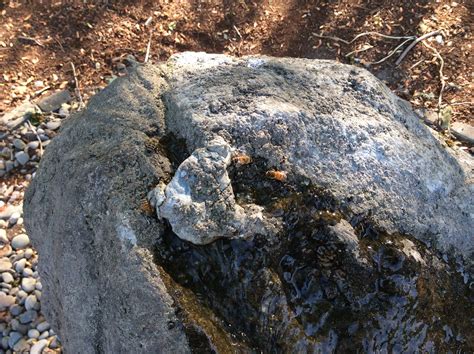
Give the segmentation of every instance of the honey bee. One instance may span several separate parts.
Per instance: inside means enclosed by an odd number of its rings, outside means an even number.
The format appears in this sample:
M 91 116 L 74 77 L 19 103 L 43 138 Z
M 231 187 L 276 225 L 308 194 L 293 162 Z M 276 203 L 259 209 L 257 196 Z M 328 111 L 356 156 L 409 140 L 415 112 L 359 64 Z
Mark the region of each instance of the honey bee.
M 269 178 L 282 182 L 286 180 L 287 178 L 287 173 L 283 171 L 274 170 L 270 170 L 266 172 L 266 176 Z
M 251 157 L 245 154 L 238 154 L 232 158 L 232 162 L 238 165 L 243 165 L 250 164 L 252 161 Z
M 139 208 L 141 212 L 149 216 L 154 215 L 152 214 L 156 211 L 155 210 L 152 206 L 148 200 L 149 199 L 144 198 L 140 203 L 140 207 Z

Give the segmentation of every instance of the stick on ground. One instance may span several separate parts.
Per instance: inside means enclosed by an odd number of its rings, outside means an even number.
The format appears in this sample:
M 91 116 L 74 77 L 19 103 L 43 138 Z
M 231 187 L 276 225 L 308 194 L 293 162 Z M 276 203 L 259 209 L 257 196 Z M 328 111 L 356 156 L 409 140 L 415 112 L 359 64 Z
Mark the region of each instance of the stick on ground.
M 81 95 L 79 83 L 76 72 L 73 62 L 70 62 L 71 65 L 74 77 L 76 89 L 76 94 L 78 97 L 80 103 L 80 107 L 78 108 L 82 108 L 84 105 L 84 103 Z
M 416 46 L 416 44 L 430 37 L 440 33 L 441 32 L 440 30 L 436 30 L 436 31 L 431 32 L 424 35 L 414 40 L 403 52 L 394 64 L 399 65 L 412 48 Z

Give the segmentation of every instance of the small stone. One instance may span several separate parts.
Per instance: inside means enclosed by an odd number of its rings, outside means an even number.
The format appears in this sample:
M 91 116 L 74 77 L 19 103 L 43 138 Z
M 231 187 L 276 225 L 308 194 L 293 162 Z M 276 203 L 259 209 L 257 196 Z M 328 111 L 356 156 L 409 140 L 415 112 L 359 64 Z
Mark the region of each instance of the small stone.
M 36 289 L 40 291 L 42 290 L 42 285 L 40 281 L 37 281 L 36 285 Z
M 46 347 L 48 343 L 48 340 L 46 339 L 41 339 L 32 346 L 30 350 L 30 354 L 41 354 Z
M 35 309 L 35 307 L 37 303 L 37 299 L 35 295 L 30 295 L 26 298 L 25 303 L 25 308 L 27 311 Z
M 36 327 L 36 328 L 39 332 L 43 332 L 46 331 L 50 329 L 50 324 L 46 321 L 39 323 Z
M 4 229 L 0 229 L 0 243 L 4 243 L 5 244 L 9 242 L 8 238 L 7 237 L 6 230 Z
M 24 257 L 27 259 L 29 259 L 33 256 L 34 252 L 33 249 L 29 248 L 27 249 L 26 249 L 24 253 Z
M 5 157 L 3 158 L 10 159 L 11 157 L 11 150 L 7 147 L 3 147 L 3 148 L 0 152 L 0 156 Z
M 54 336 L 52 341 L 50 342 L 49 346 L 51 349 L 55 349 L 60 347 L 60 342 L 58 337 L 56 336 Z M 51 335 L 53 331 L 50 331 L 50 333 Z
M 55 121 L 51 121 L 46 124 L 47 129 L 51 130 L 55 130 L 58 129 L 61 125 L 61 121 L 59 120 Z
M 70 91 L 64 90 L 52 94 L 40 100 L 37 104 L 43 112 L 49 112 L 54 111 L 60 108 L 62 104 L 71 101 L 71 96 L 69 92 Z
M 22 249 L 28 246 L 30 243 L 29 237 L 25 234 L 19 234 L 13 238 L 11 243 L 13 248 L 16 250 L 18 249 Z
M 22 324 L 26 324 L 35 321 L 38 316 L 38 313 L 34 310 L 28 310 L 19 316 L 19 319 Z
M 8 295 L 4 294 L 6 293 L 0 292 L 0 311 L 2 311 L 15 303 L 15 298 L 12 296 Z
M 31 268 L 25 268 L 22 273 L 24 277 L 33 277 L 34 272 L 33 272 Z
M 14 162 L 12 161 L 7 161 L 5 162 L 6 172 L 7 172 L 11 171 L 15 166 L 14 167 Z
M 3 247 L 0 248 L 0 257 L 7 257 L 11 255 L 12 251 L 12 246 L 11 248 L 10 244 L 4 244 Z
M 8 345 L 11 349 L 13 349 L 15 345 L 22 337 L 21 333 L 17 332 L 13 331 L 15 332 L 10 332 L 9 336 Z
M 20 290 L 17 292 L 17 296 L 20 301 L 24 301 L 22 300 L 25 299 L 28 295 L 24 290 Z
M 7 272 L 4 272 L 3 274 L 2 272 L 2 276 L 3 282 L 9 284 L 13 282 L 14 280 L 14 279 L 13 275 Z
M 10 312 L 13 316 L 17 316 L 21 314 L 23 311 L 23 310 L 22 306 L 18 305 L 14 305 L 10 307 Z
M 11 227 L 18 223 L 17 222 L 21 216 L 21 214 L 17 212 L 13 213 L 9 219 L 8 224 L 9 222 L 10 227 Z
M 4 209 L 0 210 L 0 219 L 8 220 L 15 212 L 22 212 L 22 205 L 6 205 L 8 206 Z
M 13 349 L 15 353 L 23 353 L 27 351 L 29 347 L 29 346 L 25 338 L 21 338 L 14 346 Z
M 12 264 L 8 258 L 1 258 L 0 261 L 0 273 L 2 273 L 8 271 L 12 269 Z
M 29 161 L 29 155 L 23 151 L 22 151 L 15 153 L 15 156 L 16 162 L 17 160 L 19 164 L 24 165 Z
M 6 350 L 9 348 L 8 344 L 9 340 L 9 336 L 4 336 L 1 341 L 2 348 Z
M 474 127 L 471 125 L 466 123 L 460 122 L 454 122 L 451 127 L 452 133 L 459 139 L 463 141 L 465 141 L 471 144 L 474 144 Z
M 27 260 L 23 258 L 23 259 L 20 260 L 16 262 L 15 266 L 15 270 L 19 273 L 23 272 L 23 271 L 25 268 Z
M 36 139 L 35 141 L 32 141 L 28 143 L 26 147 L 27 147 L 28 150 L 37 150 L 35 149 L 39 148 L 39 143 Z
M 35 289 L 36 281 L 34 278 L 23 278 L 21 284 L 22 289 L 26 292 L 29 293 L 33 291 Z
M 20 139 L 15 139 L 13 142 L 14 147 L 19 150 L 24 150 L 24 149 L 26 146 L 26 144 Z
M 45 331 L 42 333 L 41 334 L 39 338 L 40 339 L 48 338 L 49 336 L 49 331 Z
M 39 337 L 40 336 L 40 332 L 36 329 L 30 329 L 28 332 L 28 337 L 31 338 L 35 339 Z

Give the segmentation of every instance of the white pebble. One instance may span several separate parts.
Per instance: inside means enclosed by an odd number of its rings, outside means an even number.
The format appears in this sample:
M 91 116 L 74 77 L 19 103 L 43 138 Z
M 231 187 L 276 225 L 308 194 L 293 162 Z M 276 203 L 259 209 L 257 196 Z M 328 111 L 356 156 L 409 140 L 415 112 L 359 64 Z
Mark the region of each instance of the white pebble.
M 29 338 L 33 338 L 35 339 L 39 337 L 40 336 L 40 332 L 36 329 L 30 329 L 28 332 L 28 336 Z
M 34 278 L 23 278 L 21 284 L 22 289 L 26 292 L 29 293 L 33 291 L 35 289 L 36 281 Z
M 29 237 L 25 234 L 22 234 L 15 236 L 12 240 L 11 244 L 14 249 L 22 249 L 28 246 L 30 243 Z
M 41 339 L 32 346 L 30 350 L 30 354 L 41 354 L 46 347 L 48 343 L 48 340 L 44 339 Z
M 9 241 L 7 237 L 6 230 L 4 229 L 0 229 L 0 242 L 4 244 L 8 243 Z
M 3 272 L 5 273 L 2 273 L 2 277 L 3 281 L 4 282 L 8 284 L 12 283 L 14 280 L 14 279 L 13 275 L 7 272 Z
M 15 303 L 15 299 L 13 296 L 7 295 L 2 292 L 0 292 L 0 310 L 4 311 L 3 310 L 9 307 Z

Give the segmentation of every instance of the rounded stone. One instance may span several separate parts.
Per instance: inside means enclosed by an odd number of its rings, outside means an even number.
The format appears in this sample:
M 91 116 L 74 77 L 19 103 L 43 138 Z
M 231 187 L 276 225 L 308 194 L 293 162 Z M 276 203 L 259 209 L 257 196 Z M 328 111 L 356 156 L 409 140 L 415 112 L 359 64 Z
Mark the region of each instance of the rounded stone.
M 1 274 L 3 281 L 4 282 L 8 284 L 12 283 L 14 280 L 14 278 L 12 274 L 7 272 L 5 272 Z
M 0 292 L 0 311 L 2 311 L 11 306 L 15 303 L 15 297 L 8 295 L 2 292 Z
M 39 337 L 40 336 L 40 332 L 36 329 L 30 329 L 28 332 L 28 336 L 29 338 L 33 338 L 35 339 Z
M 29 295 L 26 299 L 24 304 L 26 311 L 35 309 L 36 306 L 38 302 L 37 303 L 37 299 L 35 295 Z
M 26 146 L 26 144 L 22 141 L 24 140 L 18 139 L 14 139 L 13 144 L 14 145 L 16 149 L 21 150 L 23 150 Z
M 27 234 L 21 234 L 19 235 L 18 235 L 13 238 L 11 243 L 13 248 L 16 249 L 21 249 L 25 248 L 30 244 L 30 240 Z
M 21 282 L 21 286 L 24 291 L 28 293 L 33 292 L 31 291 L 35 290 L 36 280 L 33 278 L 23 278 Z
M 8 271 L 12 269 L 12 265 L 11 261 L 7 258 L 0 258 L 0 273 L 2 273 Z

